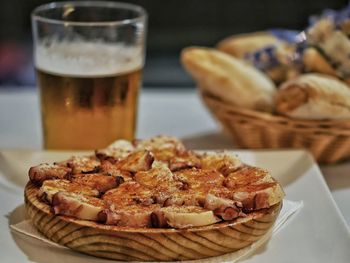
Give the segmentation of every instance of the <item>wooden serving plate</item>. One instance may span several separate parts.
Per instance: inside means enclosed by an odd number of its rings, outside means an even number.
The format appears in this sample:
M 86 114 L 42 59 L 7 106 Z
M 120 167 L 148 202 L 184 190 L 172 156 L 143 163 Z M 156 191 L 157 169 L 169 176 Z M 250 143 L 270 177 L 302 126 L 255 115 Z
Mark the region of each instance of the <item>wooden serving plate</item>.
M 261 238 L 273 225 L 282 207 L 282 201 L 270 208 L 251 213 L 247 217 L 232 221 L 206 226 L 179 230 L 175 229 L 145 228 L 134 228 L 122 227 L 99 224 L 95 222 L 54 215 L 50 210 L 50 206 L 37 199 L 38 188 L 29 182 L 25 189 L 25 195 L 26 211 L 36 228 L 49 239 L 59 244 L 80 252 L 99 257 L 127 261 L 170 261 L 199 259 L 216 256 L 236 251 L 247 246 Z

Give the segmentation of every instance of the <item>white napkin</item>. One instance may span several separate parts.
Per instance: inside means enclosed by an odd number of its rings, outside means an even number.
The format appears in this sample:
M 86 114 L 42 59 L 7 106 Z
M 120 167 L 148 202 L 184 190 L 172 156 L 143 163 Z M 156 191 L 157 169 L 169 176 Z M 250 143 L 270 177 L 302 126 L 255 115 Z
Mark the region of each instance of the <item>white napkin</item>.
M 284 200 L 282 209 L 277 219 L 273 228 L 260 239 L 249 246 L 240 250 L 236 252 L 230 253 L 224 255 L 201 260 L 201 262 L 210 263 L 216 263 L 220 262 L 227 263 L 231 263 L 236 262 L 241 259 L 251 254 L 255 251 L 271 237 L 284 227 L 289 220 L 291 220 L 292 216 L 303 207 L 303 201 L 296 201 Z M 12 230 L 33 238 L 40 240 L 45 243 L 49 246 L 53 246 L 57 248 L 68 249 L 68 248 L 57 244 L 53 242 L 48 239 L 37 230 L 32 224 L 30 220 L 24 220 L 19 223 L 10 226 Z M 84 262 L 88 262 L 85 257 Z

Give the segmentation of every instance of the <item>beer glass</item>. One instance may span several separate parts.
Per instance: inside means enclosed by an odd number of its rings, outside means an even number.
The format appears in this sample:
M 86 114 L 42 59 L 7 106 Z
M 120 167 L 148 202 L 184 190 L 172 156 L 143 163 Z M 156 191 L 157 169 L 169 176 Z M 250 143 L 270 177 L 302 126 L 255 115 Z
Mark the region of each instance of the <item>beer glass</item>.
M 105 147 L 116 139 L 134 139 L 137 110 L 138 94 L 141 83 L 141 75 L 144 61 L 147 14 L 142 7 L 125 3 L 98 1 L 78 1 L 76 2 L 61 2 L 45 4 L 36 8 L 32 13 L 32 24 L 34 47 L 34 58 L 41 106 L 44 147 L 48 149 L 96 149 Z

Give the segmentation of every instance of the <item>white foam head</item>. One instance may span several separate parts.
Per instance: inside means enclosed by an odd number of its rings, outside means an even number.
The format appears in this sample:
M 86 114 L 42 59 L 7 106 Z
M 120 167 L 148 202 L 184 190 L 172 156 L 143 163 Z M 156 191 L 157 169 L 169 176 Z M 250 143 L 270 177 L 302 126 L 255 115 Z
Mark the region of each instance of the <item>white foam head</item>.
M 144 59 L 142 47 L 129 47 L 119 44 L 94 43 L 90 42 L 77 41 L 73 42 L 59 42 L 53 43 L 48 46 L 40 44 L 36 46 L 35 55 L 35 63 L 37 68 L 43 71 L 60 75 L 86 77 L 106 76 L 120 74 L 136 70 L 142 68 Z

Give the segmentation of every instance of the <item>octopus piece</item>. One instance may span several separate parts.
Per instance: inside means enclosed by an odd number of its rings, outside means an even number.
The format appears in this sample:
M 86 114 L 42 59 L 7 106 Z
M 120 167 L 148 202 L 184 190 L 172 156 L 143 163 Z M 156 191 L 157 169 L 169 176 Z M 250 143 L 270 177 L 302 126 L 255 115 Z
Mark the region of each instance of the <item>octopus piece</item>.
M 242 212 L 242 207 L 243 207 L 242 203 L 228 199 L 218 197 L 212 194 L 208 194 L 205 199 L 204 208 L 213 211 L 215 215 L 223 219 L 224 220 L 232 220 L 238 217 L 246 215 Z
M 174 173 L 174 174 L 178 180 L 188 185 L 189 189 L 194 189 L 198 191 L 206 192 L 213 188 L 222 186 L 225 178 L 221 173 L 215 170 L 206 170 L 193 168 L 191 169 L 187 169 L 178 171 Z
M 61 165 L 55 164 L 48 164 L 44 163 L 46 164 L 39 164 L 41 165 L 31 167 L 28 172 L 30 180 L 32 183 L 40 187 L 45 180 L 58 179 L 64 179 L 69 176 L 72 170 L 72 169 Z
M 169 170 L 169 162 L 165 161 L 161 161 L 155 160 L 154 161 L 152 164 L 152 168 L 161 168 L 165 169 L 163 168 L 168 168 Z
M 237 170 L 243 165 L 239 158 L 236 156 L 223 152 L 224 153 L 208 154 L 202 155 L 201 162 L 202 169 L 214 169 L 218 171 L 224 175 L 225 176 Z
M 204 192 L 200 192 L 192 189 L 188 189 L 186 190 L 178 191 L 173 193 L 163 202 L 163 206 L 167 207 L 168 206 L 201 206 L 205 203 L 206 193 Z
M 191 151 L 182 151 L 184 152 L 180 152 L 169 160 L 169 167 L 172 172 L 177 171 L 182 169 L 197 168 L 201 168 L 201 161 L 197 156 L 196 154 Z
M 266 170 L 259 168 L 246 165 L 239 170 L 228 175 L 225 179 L 224 184 L 228 189 L 232 191 L 232 199 L 239 201 L 243 204 L 243 210 L 246 211 L 256 210 L 260 209 L 267 208 L 279 202 L 283 197 L 284 193 L 281 187 L 271 176 Z
M 99 220 L 109 225 L 116 225 L 126 227 L 152 227 L 151 219 L 151 215 L 154 210 L 160 209 L 160 206 L 156 204 L 148 205 L 150 206 L 145 206 L 138 204 L 136 205 L 132 205 L 120 207 L 113 206 L 109 208 L 102 211 L 99 215 Z
M 157 168 L 153 168 L 148 171 L 142 171 L 135 174 L 134 179 L 138 183 L 143 186 L 154 191 L 154 196 L 157 203 L 162 204 L 174 193 L 178 191 L 182 188 L 184 184 L 176 179 L 171 171 L 166 167 L 159 167 Z
M 152 152 L 156 160 L 168 162 L 168 161 L 179 153 L 182 152 L 186 151 L 185 147 L 181 141 L 174 137 L 160 135 L 147 140 L 143 140 L 135 141 L 136 150 L 137 149 L 144 149 L 148 150 Z
M 120 170 L 114 161 L 110 159 L 106 159 L 101 161 L 100 172 L 120 179 L 120 183 L 129 181 L 133 180 L 131 172 L 123 170 Z
M 139 171 L 146 171 L 150 169 L 154 160 L 154 158 L 151 152 L 147 150 L 141 150 L 139 151 L 135 151 L 130 154 L 125 158 L 115 164 L 117 168 L 118 169 L 128 171 L 134 173 L 138 172 Z
M 132 181 L 130 182 L 126 182 L 122 184 L 117 188 L 107 191 L 102 197 L 108 206 L 114 205 L 118 207 L 123 207 L 136 204 L 141 204 L 145 206 L 150 205 L 154 203 L 153 191 L 136 182 Z
M 126 157 L 132 152 L 134 151 L 134 147 L 131 142 L 124 140 L 117 140 L 110 145 L 106 148 L 104 149 L 96 150 L 95 153 L 96 157 L 101 160 L 110 159 L 120 160 Z
M 274 181 L 270 175 L 266 170 L 259 168 L 246 165 L 244 166 L 238 170 L 231 173 L 225 178 L 224 185 L 230 189 L 233 189 L 245 186 L 247 185 L 258 184 L 265 182 L 274 182 Z
M 164 207 L 173 206 L 193 206 L 202 207 L 213 212 L 216 216 L 225 220 L 232 220 L 238 217 L 244 216 L 244 213 L 242 211 L 242 205 L 240 202 L 236 201 L 226 198 L 216 196 L 213 194 L 205 192 L 200 192 L 196 190 L 190 190 L 177 192 L 172 195 L 164 202 Z
M 83 187 L 90 187 L 91 189 L 95 189 L 101 193 L 103 193 L 113 188 L 118 187 L 121 183 L 125 182 L 124 181 L 122 177 L 115 177 L 98 173 L 100 174 L 76 174 L 71 177 L 71 181 L 76 184 L 80 185 Z
M 52 196 L 58 192 L 62 191 L 74 193 L 81 195 L 92 196 L 96 197 L 99 196 L 99 191 L 95 189 L 90 188 L 90 187 L 75 183 L 70 182 L 69 180 L 59 179 L 55 179 L 57 180 L 48 180 L 44 181 L 38 193 L 38 197 L 45 202 L 50 203 L 52 202 Z
M 79 195 L 79 194 L 60 191 L 52 196 L 52 211 L 54 214 L 61 215 L 69 216 L 84 220 L 88 220 L 97 221 L 99 213 L 105 209 L 104 202 L 100 199 L 94 197 L 88 196 Z
M 73 157 L 65 161 L 60 163 L 61 164 L 66 164 L 66 166 L 72 169 L 72 174 L 89 173 L 96 173 L 99 171 L 100 161 L 94 157 L 92 156 L 83 156 L 79 157 L 77 156 L 73 156 Z
M 236 189 L 233 193 L 232 198 L 237 201 L 241 202 L 243 206 L 243 211 L 247 212 L 261 209 L 268 208 L 276 204 L 282 200 L 284 196 L 284 193 L 281 187 L 278 183 L 274 182 L 275 183 L 263 183 L 255 185 L 248 185 L 244 187 Z
M 182 183 L 178 181 L 174 180 L 176 179 L 171 171 L 166 167 L 159 167 L 157 168 L 153 168 L 147 171 L 141 171 L 136 173 L 134 177 L 134 180 L 148 188 L 154 188 L 152 189 L 159 187 L 160 189 L 158 190 L 165 190 L 166 188 L 171 189 L 171 188 L 175 191 L 181 187 Z

